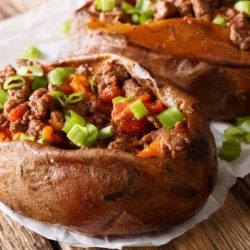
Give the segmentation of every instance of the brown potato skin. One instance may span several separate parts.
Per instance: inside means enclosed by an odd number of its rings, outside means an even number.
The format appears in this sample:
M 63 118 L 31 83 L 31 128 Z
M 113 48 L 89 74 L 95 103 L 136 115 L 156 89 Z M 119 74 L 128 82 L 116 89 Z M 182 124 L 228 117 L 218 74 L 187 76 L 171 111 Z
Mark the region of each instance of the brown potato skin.
M 87 6 L 85 6 L 76 12 L 73 18 L 72 23 L 71 42 L 72 54 L 77 55 L 84 53 L 99 53 L 108 52 L 128 57 L 140 63 L 152 73 L 154 77 L 159 77 L 166 79 L 174 85 L 177 86 L 199 100 L 206 115 L 211 119 L 226 120 L 235 119 L 236 117 L 250 115 L 250 66 L 242 66 L 224 65 L 220 64 L 215 60 L 214 64 L 186 58 L 180 58 L 166 53 L 162 53 L 136 45 L 129 41 L 124 34 L 118 34 L 104 33 L 94 30 L 88 28 L 86 24 L 89 19 L 90 15 L 87 10 Z
M 216 178 L 217 162 L 215 145 L 207 120 L 202 113 L 196 100 L 167 84 L 155 81 L 143 68 L 133 61 L 117 56 L 107 54 L 103 55 L 86 56 L 59 61 L 53 66 L 76 66 L 85 62 L 97 64 L 105 60 L 115 60 L 123 64 L 131 75 L 142 85 L 149 87 L 159 99 L 169 106 L 176 105 L 183 112 L 187 125 L 186 130 L 180 130 L 176 127 L 169 131 L 162 131 L 161 141 L 166 145 L 165 155 L 161 158 L 140 158 L 125 152 L 106 149 L 94 149 L 64 150 L 29 142 L 2 142 L 0 149 L 0 200 L 15 211 L 34 219 L 53 224 L 58 224 L 84 234 L 93 236 L 116 235 L 130 235 L 161 230 L 188 218 L 195 213 L 202 207 L 213 188 Z M 182 151 L 175 151 L 176 135 L 185 143 Z

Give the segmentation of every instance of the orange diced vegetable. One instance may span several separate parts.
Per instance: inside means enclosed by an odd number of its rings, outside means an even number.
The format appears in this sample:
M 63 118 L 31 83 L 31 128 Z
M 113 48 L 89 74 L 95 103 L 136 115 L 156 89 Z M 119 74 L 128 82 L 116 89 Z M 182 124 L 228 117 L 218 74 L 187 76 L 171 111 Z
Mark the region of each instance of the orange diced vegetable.
M 160 142 L 160 140 L 156 140 L 154 141 L 146 148 L 137 155 L 137 156 L 142 158 L 153 157 L 158 157 L 162 156 L 161 140 Z

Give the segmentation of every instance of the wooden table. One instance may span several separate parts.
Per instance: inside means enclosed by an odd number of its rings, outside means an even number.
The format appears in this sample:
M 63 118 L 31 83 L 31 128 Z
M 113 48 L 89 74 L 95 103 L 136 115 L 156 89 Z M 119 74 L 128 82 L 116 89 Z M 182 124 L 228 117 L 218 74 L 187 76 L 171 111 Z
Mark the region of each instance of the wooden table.
M 243 249 L 250 249 L 250 175 L 244 179 L 238 180 L 237 184 L 232 189 L 223 207 L 208 219 L 208 220 L 201 223 L 194 228 L 165 246 L 158 248 L 166 250 L 169 249 L 221 249 L 234 249 L 238 250 Z M 52 242 L 32 232 L 17 224 L 3 214 L 0 213 L 0 249 L 7 250 L 48 250 L 53 249 L 60 250 L 80 250 L 80 248 L 73 248 L 59 242 Z M 0 19 L 6 18 L 38 6 L 43 0 L 0 0 Z M 144 250 L 152 250 L 156 248 L 149 247 Z M 131 250 L 130 248 L 126 248 L 126 250 Z

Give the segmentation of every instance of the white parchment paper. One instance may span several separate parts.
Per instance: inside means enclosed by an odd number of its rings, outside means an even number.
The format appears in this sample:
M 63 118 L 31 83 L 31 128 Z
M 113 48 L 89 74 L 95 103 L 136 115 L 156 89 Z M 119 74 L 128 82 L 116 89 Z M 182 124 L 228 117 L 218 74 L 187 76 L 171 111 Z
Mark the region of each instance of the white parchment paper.
M 193 227 L 198 223 L 206 219 L 220 207 L 222 206 L 231 186 L 235 183 L 237 177 L 243 177 L 250 172 L 250 145 L 243 145 L 242 156 L 231 164 L 224 161 L 219 160 L 218 178 L 216 186 L 212 194 L 201 211 L 193 217 L 183 223 L 179 224 L 164 232 L 153 234 L 147 234 L 135 237 L 112 238 L 93 238 L 84 236 L 77 233 L 66 230 L 57 225 L 50 225 L 29 219 L 15 213 L 0 203 L 0 210 L 19 223 L 41 235 L 53 240 L 62 241 L 73 246 L 84 247 L 97 247 L 119 249 L 125 246 L 159 246 L 167 243 L 173 239 L 181 235 Z M 18 57 L 22 57 L 22 51 L 30 45 L 34 45 L 41 49 L 43 53 L 42 61 L 47 62 L 60 58 L 65 57 L 69 54 L 69 48 L 68 37 L 64 35 L 60 32 L 60 27 L 65 20 L 69 19 L 75 9 L 81 6 L 86 0 L 49 0 L 37 9 L 22 15 L 0 22 L 0 68 L 8 64 L 13 64 Z M 224 129 L 229 125 L 213 121 L 210 126 L 215 137 L 217 146 L 220 147 L 222 143 Z

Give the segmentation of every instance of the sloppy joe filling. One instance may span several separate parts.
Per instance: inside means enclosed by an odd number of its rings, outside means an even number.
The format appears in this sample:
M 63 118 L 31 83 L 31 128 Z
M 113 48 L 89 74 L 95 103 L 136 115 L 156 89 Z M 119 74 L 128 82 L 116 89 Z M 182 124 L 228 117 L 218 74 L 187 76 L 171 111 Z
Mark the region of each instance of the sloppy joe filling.
M 229 39 L 243 50 L 250 49 L 250 25 L 249 21 L 250 11 L 250 1 L 215 0 L 207 1 L 209 0 L 118 0 L 109 0 L 105 1 L 97 0 L 91 0 L 89 10 L 89 11 L 98 16 L 101 21 L 119 21 L 125 23 L 143 24 L 151 21 L 175 18 L 182 18 L 191 17 L 199 19 L 203 19 L 221 26 L 230 28 L 230 35 Z
M 18 69 L 8 65 L 0 74 L 0 141 L 31 141 L 66 149 L 89 148 L 104 148 L 115 149 L 134 153 L 141 157 L 156 156 L 159 149 L 159 141 L 160 131 L 173 129 L 178 124 L 185 124 L 184 115 L 175 107 L 168 107 L 157 98 L 150 89 L 142 86 L 130 75 L 123 65 L 116 61 L 106 61 L 95 64 L 83 64 L 76 68 L 72 67 L 62 67 L 46 66 L 26 60 L 18 60 Z

